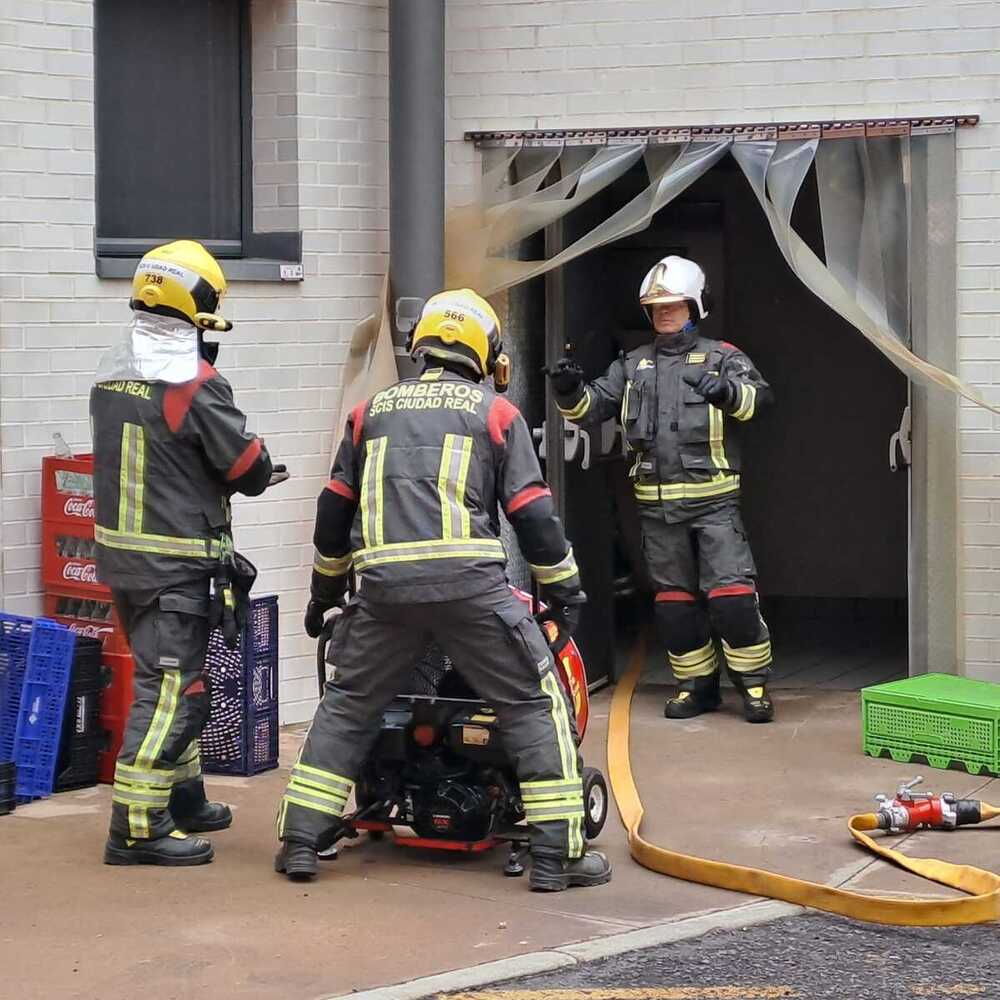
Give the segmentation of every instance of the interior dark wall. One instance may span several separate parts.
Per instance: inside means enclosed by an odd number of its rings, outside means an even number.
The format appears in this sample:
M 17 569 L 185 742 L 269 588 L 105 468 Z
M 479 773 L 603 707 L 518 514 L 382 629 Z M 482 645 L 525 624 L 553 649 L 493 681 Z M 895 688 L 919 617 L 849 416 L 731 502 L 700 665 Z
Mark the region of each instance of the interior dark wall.
M 773 596 L 840 598 L 903 598 L 906 594 L 906 478 L 888 470 L 888 443 L 906 403 L 906 380 L 855 330 L 804 288 L 781 257 L 756 198 L 735 163 L 726 158 L 655 218 L 649 230 L 580 258 L 566 267 L 567 339 L 591 377 L 599 375 L 621 349 L 627 349 L 649 334 L 635 300 L 644 270 L 666 252 L 686 253 L 703 263 L 720 303 L 713 317 L 702 326 L 707 336 L 731 341 L 746 351 L 774 388 L 777 403 L 770 413 L 744 428 L 744 510 L 759 570 L 762 593 Z M 613 559 L 595 529 L 607 515 L 604 504 L 588 494 L 609 471 L 608 467 L 572 473 L 567 520 L 578 546 L 581 530 L 587 532 L 588 561 Z M 567 243 L 585 232 L 644 186 L 644 172 L 637 168 L 602 196 L 582 207 L 567 220 Z M 821 252 L 819 210 L 811 180 L 802 193 L 794 222 L 802 236 Z

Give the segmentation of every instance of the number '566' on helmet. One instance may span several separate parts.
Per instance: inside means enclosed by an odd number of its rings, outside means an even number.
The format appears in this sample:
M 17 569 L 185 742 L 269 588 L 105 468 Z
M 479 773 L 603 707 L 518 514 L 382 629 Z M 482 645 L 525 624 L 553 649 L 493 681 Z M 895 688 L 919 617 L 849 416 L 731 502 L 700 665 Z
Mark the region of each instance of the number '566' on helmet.
M 227 290 L 227 283 L 220 265 L 201 243 L 189 240 L 179 240 L 153 249 L 142 258 L 133 276 L 130 304 L 132 309 L 182 319 L 202 330 L 228 331 L 233 324 L 217 313 Z
M 470 289 L 461 289 L 441 292 L 429 298 L 424 306 L 411 340 L 410 350 L 412 358 L 417 359 L 427 355 L 466 366 L 483 378 L 494 374 L 502 349 L 501 326 L 496 313 L 486 300 Z

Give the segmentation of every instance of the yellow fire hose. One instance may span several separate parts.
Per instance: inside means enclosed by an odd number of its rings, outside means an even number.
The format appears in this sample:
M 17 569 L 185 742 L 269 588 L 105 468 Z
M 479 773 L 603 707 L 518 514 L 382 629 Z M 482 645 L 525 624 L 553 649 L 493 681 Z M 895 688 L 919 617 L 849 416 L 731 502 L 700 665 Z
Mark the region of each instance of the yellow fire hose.
M 879 843 L 867 833 L 880 828 L 875 813 L 854 815 L 847 824 L 852 836 L 869 851 L 913 873 L 968 894 L 965 898 L 904 900 L 855 892 L 758 869 L 682 854 L 648 842 L 640 835 L 644 810 L 632 774 L 629 749 L 631 704 L 644 661 L 644 642 L 639 639 L 625 676 L 619 681 L 611 703 L 608 739 L 608 776 L 627 836 L 631 856 L 640 864 L 653 871 L 684 880 L 784 901 L 869 922 L 910 926 L 949 926 L 988 922 L 1000 919 L 1000 876 L 978 868 L 931 859 L 914 859 Z M 1000 809 L 981 803 L 981 819 L 985 821 L 1000 815 Z

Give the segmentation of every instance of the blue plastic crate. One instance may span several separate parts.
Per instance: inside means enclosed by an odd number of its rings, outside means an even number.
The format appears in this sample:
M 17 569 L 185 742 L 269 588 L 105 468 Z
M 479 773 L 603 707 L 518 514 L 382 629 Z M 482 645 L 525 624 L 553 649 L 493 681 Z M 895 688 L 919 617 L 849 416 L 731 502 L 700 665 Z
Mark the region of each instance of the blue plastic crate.
M 278 767 L 278 603 L 276 595 L 251 600 L 247 623 L 238 650 L 228 650 L 219 631 L 214 631 L 210 639 L 206 664 L 211 683 L 211 712 L 209 721 L 200 738 L 203 768 L 205 772 L 247 776 Z
M 23 684 L 27 668 L 30 642 L 34 618 L 0 613 L 0 763 L 14 761 L 14 745 Z
M 40 618 L 35 620 L 32 630 L 14 744 L 14 760 L 17 766 L 16 791 L 19 803 L 52 794 L 61 740 L 64 708 L 72 670 L 76 635 L 65 626 Z

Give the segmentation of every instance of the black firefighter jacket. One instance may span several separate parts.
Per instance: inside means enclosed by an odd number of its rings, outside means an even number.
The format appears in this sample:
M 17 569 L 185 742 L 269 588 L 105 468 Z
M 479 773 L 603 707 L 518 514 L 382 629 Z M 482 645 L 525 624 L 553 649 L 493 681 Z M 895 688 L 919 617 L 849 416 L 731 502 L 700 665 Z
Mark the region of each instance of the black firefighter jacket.
M 539 467 L 527 425 L 516 407 L 491 389 L 443 369 L 429 369 L 419 378 L 405 380 L 380 392 L 351 412 L 329 481 L 318 500 L 312 592 L 315 598 L 331 605 L 341 598 L 351 566 L 361 577 L 363 593 L 372 601 L 388 603 L 426 603 L 473 597 L 505 583 L 506 552 L 500 538 L 498 504 L 503 507 L 536 578 L 550 596 L 579 591 L 578 570 Z
M 667 522 L 680 522 L 737 497 L 740 491 L 741 455 L 737 424 L 752 419 L 772 398 L 771 390 L 747 356 L 732 344 L 703 338 L 696 330 L 660 336 L 614 361 L 604 376 L 557 398 L 558 409 L 568 420 L 581 425 L 595 425 L 615 416 L 620 420 L 630 456 L 630 474 L 641 509 L 659 509 Z M 724 376 L 734 385 L 734 401 L 727 411 L 710 404 L 683 378 L 696 378 L 707 372 Z
M 91 390 L 90 409 L 94 449 L 97 561 L 99 579 L 113 588 L 155 588 L 214 574 L 219 558 L 232 552 L 230 496 L 238 491 L 253 496 L 265 490 L 272 471 L 271 461 L 260 439 L 246 430 L 246 416 L 235 406 L 231 386 L 204 358 L 195 379 L 180 385 L 140 381 L 111 381 L 96 384 Z

